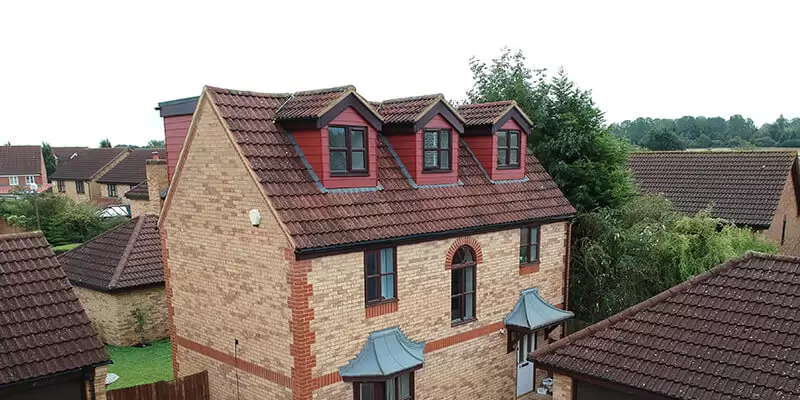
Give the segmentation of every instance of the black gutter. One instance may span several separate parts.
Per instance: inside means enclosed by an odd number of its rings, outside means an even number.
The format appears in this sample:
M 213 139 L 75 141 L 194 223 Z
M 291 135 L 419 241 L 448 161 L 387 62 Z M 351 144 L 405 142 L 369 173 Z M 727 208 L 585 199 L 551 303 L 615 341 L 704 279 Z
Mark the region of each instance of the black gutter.
M 295 250 L 295 256 L 297 260 L 309 259 L 324 256 L 367 250 L 371 248 L 392 246 L 436 240 L 475 234 L 489 233 L 504 230 L 511 228 L 518 228 L 533 224 L 544 224 L 556 222 L 566 221 L 572 218 L 574 213 L 557 216 L 497 224 L 463 228 L 452 230 L 418 234 L 394 238 L 380 239 L 342 244 L 322 247 L 306 248 L 300 248 Z

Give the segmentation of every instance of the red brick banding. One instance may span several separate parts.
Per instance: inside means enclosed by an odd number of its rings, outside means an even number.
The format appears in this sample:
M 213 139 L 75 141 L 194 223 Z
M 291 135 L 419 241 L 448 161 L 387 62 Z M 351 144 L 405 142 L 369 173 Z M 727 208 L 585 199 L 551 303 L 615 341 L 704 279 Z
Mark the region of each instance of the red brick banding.
M 427 343 L 425 347 L 425 353 L 433 352 L 480 337 L 494 332 L 498 332 L 499 330 L 504 328 L 504 323 L 501 321 L 465 332 Z
M 446 262 L 445 267 L 448 271 L 451 266 L 453 256 L 458 249 L 459 248 L 464 245 L 468 245 L 475 251 L 476 263 L 480 264 L 483 262 L 482 249 L 479 242 L 472 237 L 461 237 L 456 239 L 451 245 L 449 249 L 446 258 Z
M 159 231 L 161 244 L 162 260 L 164 271 L 165 291 L 167 299 L 167 307 L 169 327 L 169 333 L 171 341 L 172 360 L 173 370 L 173 378 L 178 380 L 179 374 L 179 365 L 177 357 L 177 339 L 174 322 L 174 310 L 172 301 L 173 297 L 173 293 L 170 282 L 170 271 L 168 265 L 167 233 L 165 227 L 161 226 Z
M 311 270 L 312 264 L 311 260 L 296 261 L 293 250 L 287 247 L 284 253 L 289 265 L 287 281 L 290 287 L 290 293 L 288 301 L 288 305 L 291 311 L 290 328 L 293 340 L 290 346 L 290 353 L 294 360 L 294 364 L 291 370 L 291 375 L 293 400 L 311 400 L 315 382 L 312 375 L 313 368 L 316 364 L 316 359 L 311 350 L 311 346 L 315 341 L 315 334 L 310 327 L 310 323 L 314 318 L 314 312 L 309 300 L 313 293 L 312 285 L 308 283 L 308 274 Z
M 522 275 L 527 275 L 535 273 L 539 271 L 540 264 L 538 263 L 534 263 L 536 264 L 528 264 L 520 265 L 519 274 Z
M 314 390 L 337 383 L 342 381 L 342 379 L 338 372 L 334 372 L 325 375 L 314 378 Z
M 368 305 L 365 310 L 366 318 L 371 318 L 395 312 L 398 310 L 398 301 L 394 301 L 375 305 Z

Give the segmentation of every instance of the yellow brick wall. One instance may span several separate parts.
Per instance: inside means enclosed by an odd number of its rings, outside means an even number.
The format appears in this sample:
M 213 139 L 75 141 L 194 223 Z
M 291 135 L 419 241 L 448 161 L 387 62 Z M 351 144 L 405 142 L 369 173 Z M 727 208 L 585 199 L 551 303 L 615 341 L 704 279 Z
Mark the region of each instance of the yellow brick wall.
M 89 193 L 88 189 L 89 183 L 84 181 L 84 193 L 82 194 L 77 193 L 76 188 L 76 181 L 66 180 L 64 182 L 65 190 L 62 194 L 76 201 L 81 202 L 86 202 L 90 201 Z M 54 186 L 53 191 L 58 193 L 58 188 L 57 183 L 53 183 Z
M 777 207 L 769 229 L 762 231 L 765 237 L 779 246 L 782 232 L 784 217 L 786 220 L 786 231 L 784 241 L 784 245 L 780 247 L 779 253 L 784 254 L 798 256 L 800 255 L 800 216 L 797 209 L 797 201 L 794 183 L 790 175 L 786 181 Z
M 572 379 L 567 376 L 559 374 L 554 374 L 553 400 L 573 400 L 572 391 Z
M 131 218 L 134 218 L 138 216 L 146 213 L 157 214 L 159 210 L 153 210 L 151 206 L 151 202 L 147 200 L 131 199 L 127 199 L 130 206 Z
M 240 157 L 237 153 L 207 101 L 203 101 L 196 116 L 196 133 L 190 143 L 182 173 L 173 182 L 172 202 L 163 223 L 167 237 L 167 259 L 173 296 L 175 334 L 231 355 L 235 338 L 239 340 L 239 357 L 278 373 L 290 376 L 293 362 L 289 349 L 292 339 L 289 328 L 291 311 L 288 306 L 289 288 L 287 282 L 288 262 L 284 259 L 288 242 Z M 182 348 L 178 353 L 179 374 L 184 376 L 208 367 L 210 383 L 217 394 L 228 393 L 230 376 L 227 366 L 215 360 L 195 361 L 202 356 Z M 262 379 L 250 381 L 252 385 L 261 385 L 262 397 L 242 396 L 241 399 L 282 398 L 286 391 L 267 392 L 278 386 Z M 263 219 L 259 227 L 251 226 L 248 215 L 251 209 L 259 209 Z
M 310 326 L 317 336 L 311 350 L 316 356 L 315 377 L 335 372 L 359 352 L 370 332 L 398 325 L 411 339 L 429 342 L 502 321 L 517 301 L 521 290 L 537 286 L 543 298 L 552 304 L 563 303 L 562 289 L 566 233 L 566 223 L 555 223 L 541 227 L 540 271 L 520 277 L 518 256 L 519 246 L 519 229 L 515 229 L 472 236 L 481 244 L 484 262 L 477 266 L 477 321 L 455 327 L 450 324 L 450 272 L 445 269 L 447 253 L 454 239 L 442 240 L 397 247 L 397 281 L 398 311 L 369 319 L 365 318 L 363 268 L 363 253 L 358 252 L 315 259 L 308 280 L 313 286 L 312 304 L 315 317 Z M 514 395 L 514 377 L 516 366 L 513 354 L 506 354 L 506 337 L 494 332 L 484 337 L 427 354 L 426 361 L 416 386 L 418 398 L 457 398 L 466 382 L 476 390 L 468 398 L 507 398 Z M 465 367 L 471 363 L 463 361 L 467 355 L 481 361 L 480 368 Z M 325 387 L 321 392 L 338 390 Z M 347 384 L 340 383 L 334 386 L 345 388 Z
M 105 381 L 108 370 L 108 366 L 100 366 L 95 368 L 94 373 L 94 384 L 95 400 L 107 400 L 106 392 L 106 388 Z M 88 385 L 87 386 L 87 399 L 91 399 Z
M 132 189 L 132 185 L 119 183 L 121 184 L 116 184 L 116 191 L 117 196 L 112 199 L 116 200 L 117 204 L 130 204 L 131 200 L 125 197 L 124 198 L 124 194 Z M 97 183 L 97 187 L 98 187 L 101 198 L 110 198 L 108 190 L 108 184 L 101 183 Z
M 119 346 L 130 346 L 140 343 L 140 337 L 136 330 L 136 320 L 131 313 L 137 308 L 148 309 L 148 319 L 144 326 L 144 337 L 146 342 L 162 339 L 169 336 L 168 332 L 169 328 L 167 317 L 166 295 L 163 286 L 147 287 L 123 292 L 107 293 L 78 286 L 74 286 L 74 291 L 85 309 L 102 340 L 106 343 Z

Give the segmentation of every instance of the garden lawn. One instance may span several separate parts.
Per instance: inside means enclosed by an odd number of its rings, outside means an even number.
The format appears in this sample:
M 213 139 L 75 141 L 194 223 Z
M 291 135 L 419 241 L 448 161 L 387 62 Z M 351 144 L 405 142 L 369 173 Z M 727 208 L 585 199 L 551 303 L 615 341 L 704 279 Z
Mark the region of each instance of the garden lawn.
M 113 362 L 109 367 L 108 372 L 117 374 L 121 377 L 106 388 L 111 390 L 151 383 L 159 381 L 173 380 L 171 352 L 171 342 L 167 339 L 151 343 L 146 347 L 129 347 L 105 346 Z

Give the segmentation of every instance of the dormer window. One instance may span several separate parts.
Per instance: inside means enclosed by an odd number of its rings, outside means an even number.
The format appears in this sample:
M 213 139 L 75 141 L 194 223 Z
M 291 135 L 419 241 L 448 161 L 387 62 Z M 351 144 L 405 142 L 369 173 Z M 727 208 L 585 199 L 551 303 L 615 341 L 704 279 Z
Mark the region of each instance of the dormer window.
M 423 140 L 424 152 L 423 159 L 425 171 L 447 171 L 451 170 L 451 131 L 448 129 L 439 129 L 431 130 L 429 129 L 424 131 L 424 136 Z
M 519 168 L 520 164 L 520 131 L 510 130 L 508 131 L 497 131 L 497 166 L 500 168 Z
M 367 159 L 367 127 L 339 126 L 329 126 L 328 129 L 330 160 L 330 170 L 332 175 L 364 175 L 368 174 Z

